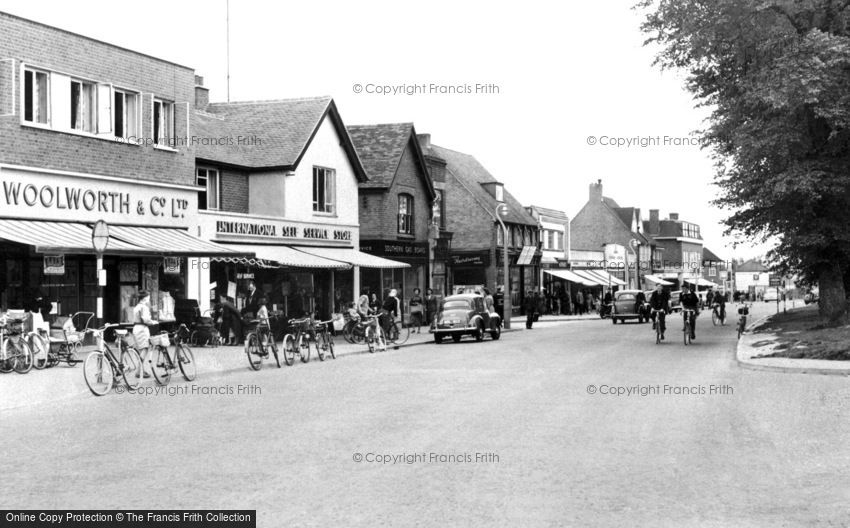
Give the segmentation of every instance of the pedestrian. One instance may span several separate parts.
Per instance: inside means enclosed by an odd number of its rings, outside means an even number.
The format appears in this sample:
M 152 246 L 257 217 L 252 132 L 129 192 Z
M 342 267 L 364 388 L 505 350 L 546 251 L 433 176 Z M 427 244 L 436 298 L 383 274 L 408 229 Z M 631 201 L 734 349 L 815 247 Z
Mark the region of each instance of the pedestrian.
M 219 307 L 221 323 L 219 331 L 222 339 L 227 346 L 235 346 L 242 343 L 243 339 L 242 320 L 242 316 L 230 298 L 222 294 L 220 296 Z
M 496 292 L 494 296 L 494 304 L 495 310 L 502 320 L 506 319 L 505 318 L 504 309 L 505 301 L 504 286 L 498 286 Z
M 575 302 L 575 310 L 577 315 L 582 315 L 584 311 L 584 297 L 583 292 L 580 288 L 576 293 Z
M 257 291 L 256 285 L 253 280 L 248 280 L 248 291 L 245 298 L 245 304 L 242 310 L 242 315 L 248 318 L 253 318 L 256 314 L 259 308 L 258 303 L 259 295 Z
M 421 328 L 423 321 L 424 299 L 420 296 L 421 291 L 418 287 L 413 289 L 413 294 L 409 302 L 409 314 L 411 327 L 413 327 L 412 332 L 421 333 Z
M 562 313 L 564 315 L 572 315 L 572 301 L 571 294 L 568 288 L 562 288 L 562 301 L 561 299 Z
M 494 308 L 495 301 L 488 288 L 484 288 L 483 292 L 484 294 L 484 300 L 485 308 L 490 314 L 495 313 Z
M 147 356 L 152 354 L 150 344 L 150 326 L 158 323 L 152 319 L 150 307 L 150 293 L 144 289 L 138 292 L 138 301 L 133 310 L 133 334 L 137 350 L 139 351 L 142 363 L 136 377 L 150 378 L 152 370 L 151 358 Z M 146 364 L 151 365 L 146 369 Z
M 428 288 L 426 291 L 425 303 L 426 311 L 426 322 L 429 327 L 433 327 L 434 321 L 436 317 L 438 309 L 438 299 L 433 293 L 432 289 Z
M 596 303 L 595 294 L 588 290 L 587 290 L 584 297 L 585 301 L 585 305 L 586 313 L 590 314 L 592 310 Z
M 524 304 L 524 308 L 526 313 L 526 329 L 532 329 L 533 324 L 535 315 L 538 305 L 538 300 L 533 290 L 528 290 L 526 296 Z
M 537 307 L 535 317 L 535 321 L 544 314 L 546 313 L 547 308 L 548 298 L 544 289 L 538 294 L 536 289 L 535 291 L 535 295 L 537 299 Z
M 374 313 L 379 313 L 382 305 L 382 302 L 378 298 L 376 293 L 371 293 L 371 299 L 369 305 L 373 312 Z

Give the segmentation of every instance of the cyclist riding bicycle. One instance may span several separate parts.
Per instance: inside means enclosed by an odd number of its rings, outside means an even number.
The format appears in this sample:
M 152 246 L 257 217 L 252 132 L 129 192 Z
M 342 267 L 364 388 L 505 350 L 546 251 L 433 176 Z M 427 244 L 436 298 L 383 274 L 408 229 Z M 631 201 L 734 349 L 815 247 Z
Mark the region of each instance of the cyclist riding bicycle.
M 714 293 L 714 297 L 712 301 L 712 305 L 717 304 L 719 311 L 719 315 L 721 319 L 725 320 L 726 314 L 726 310 L 725 306 L 726 302 L 726 296 L 719 291 Z
M 660 284 L 656 284 L 656 289 L 651 295 L 649 300 L 650 308 L 650 317 L 653 322 L 652 329 L 656 330 L 656 325 L 660 325 L 661 333 L 661 338 L 663 341 L 666 328 L 666 315 L 670 312 L 669 299 L 669 295 L 663 290 L 663 286 Z M 658 320 L 656 323 L 656 313 L 658 316 Z
M 696 322 L 699 312 L 699 306 L 700 300 L 698 295 L 690 290 L 687 285 L 683 285 L 680 300 L 683 311 L 686 310 L 693 310 L 690 327 L 691 333 L 690 339 L 695 340 L 695 330 Z M 683 331 L 685 329 L 683 325 Z

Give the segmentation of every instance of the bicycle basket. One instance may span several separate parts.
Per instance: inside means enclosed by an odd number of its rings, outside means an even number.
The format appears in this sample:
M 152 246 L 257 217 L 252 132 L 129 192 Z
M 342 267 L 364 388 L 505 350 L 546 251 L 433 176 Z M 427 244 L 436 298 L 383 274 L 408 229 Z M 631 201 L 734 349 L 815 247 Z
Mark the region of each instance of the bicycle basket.
M 163 333 L 164 334 L 157 334 L 150 337 L 150 344 L 153 346 L 159 346 L 166 347 L 170 346 L 170 341 L 168 335 Z

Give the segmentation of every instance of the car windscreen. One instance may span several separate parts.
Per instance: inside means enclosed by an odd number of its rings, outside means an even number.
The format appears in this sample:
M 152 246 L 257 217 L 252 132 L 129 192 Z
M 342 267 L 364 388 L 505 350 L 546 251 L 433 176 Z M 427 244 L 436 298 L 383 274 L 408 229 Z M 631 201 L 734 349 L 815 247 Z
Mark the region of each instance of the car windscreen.
M 633 301 L 637 298 L 634 294 L 628 293 L 619 294 L 616 298 L 617 301 Z
M 469 309 L 469 302 L 464 300 L 448 300 L 443 305 L 443 310 L 462 309 Z

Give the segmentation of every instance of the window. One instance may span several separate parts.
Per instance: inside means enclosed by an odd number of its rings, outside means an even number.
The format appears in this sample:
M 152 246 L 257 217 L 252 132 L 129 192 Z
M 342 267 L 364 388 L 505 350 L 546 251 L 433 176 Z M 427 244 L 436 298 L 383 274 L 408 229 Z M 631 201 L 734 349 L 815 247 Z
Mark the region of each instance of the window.
M 119 90 L 115 90 L 113 108 L 114 116 L 113 120 L 114 124 L 114 133 L 115 137 L 124 138 L 130 138 L 138 135 L 138 104 L 139 98 L 138 94 Z
M 414 216 L 414 204 L 413 197 L 408 194 L 400 194 L 398 197 L 398 233 L 410 235 L 414 234 L 413 224 Z
M 87 82 L 72 80 L 70 84 L 70 129 L 92 133 L 96 131 L 96 103 L 95 99 L 96 95 L 95 85 Z
M 313 211 L 323 213 L 334 213 L 335 195 L 335 170 L 318 167 L 313 167 Z
M 174 136 L 174 104 L 155 99 L 153 107 L 153 137 L 155 145 L 164 146 L 171 146 Z
M 495 187 L 495 198 L 497 202 L 504 202 L 504 195 L 503 186 L 500 184 L 496 184 Z
M 24 73 L 24 121 L 32 123 L 45 124 L 49 124 L 48 115 L 48 74 L 43 72 L 26 69 Z
M 753 274 L 753 282 L 758 282 L 759 280 L 759 274 Z
M 220 209 L 220 184 L 219 171 L 214 169 L 208 169 L 198 168 L 196 175 L 196 185 L 203 189 L 198 191 L 198 210 L 216 209 Z
M 503 246 L 504 244 L 504 231 L 501 227 L 501 225 L 497 225 L 496 227 L 497 235 L 497 246 Z
M 556 244 L 556 239 L 555 234 L 556 234 L 554 230 L 544 230 L 545 249 L 553 249 L 551 250 L 557 249 Z
M 708 276 L 711 277 L 716 277 L 717 275 L 717 269 L 715 266 L 711 265 L 708 270 Z
M 445 227 L 445 203 L 444 192 L 440 189 L 436 189 L 436 203 L 433 211 L 434 217 L 434 222 L 439 228 L 444 229 Z

